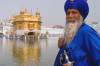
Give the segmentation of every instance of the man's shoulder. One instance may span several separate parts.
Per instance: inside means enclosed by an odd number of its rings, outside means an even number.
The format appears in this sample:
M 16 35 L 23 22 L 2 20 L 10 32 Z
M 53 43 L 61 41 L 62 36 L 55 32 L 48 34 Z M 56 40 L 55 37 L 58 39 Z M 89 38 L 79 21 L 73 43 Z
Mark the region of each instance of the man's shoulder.
M 97 33 L 92 27 L 84 23 L 84 25 L 83 23 L 80 29 L 81 32 L 86 34 L 87 33 Z

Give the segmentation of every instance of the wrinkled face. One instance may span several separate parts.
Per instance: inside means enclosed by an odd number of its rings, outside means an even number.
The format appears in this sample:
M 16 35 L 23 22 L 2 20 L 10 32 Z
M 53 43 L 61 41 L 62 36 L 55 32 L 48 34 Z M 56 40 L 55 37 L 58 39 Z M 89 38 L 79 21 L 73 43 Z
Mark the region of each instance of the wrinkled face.
M 81 16 L 78 10 L 74 9 L 68 9 L 67 13 L 66 14 L 66 18 L 67 22 L 72 22 L 79 21 Z
M 65 27 L 65 32 L 66 38 L 65 39 L 67 43 L 67 44 L 71 42 L 71 41 L 74 37 L 76 33 L 81 25 L 83 21 L 83 19 L 78 10 L 74 9 L 69 9 L 66 14 L 66 22 L 67 20 Z

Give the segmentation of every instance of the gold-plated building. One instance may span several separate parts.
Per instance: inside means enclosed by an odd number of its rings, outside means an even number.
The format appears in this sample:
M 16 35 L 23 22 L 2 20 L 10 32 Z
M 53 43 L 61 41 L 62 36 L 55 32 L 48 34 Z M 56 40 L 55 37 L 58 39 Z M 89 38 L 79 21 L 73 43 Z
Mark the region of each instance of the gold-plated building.
M 19 15 L 14 16 L 9 20 L 13 23 L 14 29 L 14 31 L 21 30 L 40 30 L 41 28 L 41 19 L 40 12 L 37 10 L 35 14 L 36 15 L 33 15 L 25 9 L 21 11 L 20 11 Z

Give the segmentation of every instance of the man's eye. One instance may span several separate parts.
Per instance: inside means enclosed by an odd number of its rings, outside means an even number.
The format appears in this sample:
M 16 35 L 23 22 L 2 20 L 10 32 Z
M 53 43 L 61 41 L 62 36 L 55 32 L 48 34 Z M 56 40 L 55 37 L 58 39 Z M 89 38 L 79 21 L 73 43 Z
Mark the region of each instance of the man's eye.
M 66 15 L 69 15 L 70 13 L 71 12 L 67 12 Z
M 74 12 L 71 13 L 76 14 L 77 12 L 72 11 Z

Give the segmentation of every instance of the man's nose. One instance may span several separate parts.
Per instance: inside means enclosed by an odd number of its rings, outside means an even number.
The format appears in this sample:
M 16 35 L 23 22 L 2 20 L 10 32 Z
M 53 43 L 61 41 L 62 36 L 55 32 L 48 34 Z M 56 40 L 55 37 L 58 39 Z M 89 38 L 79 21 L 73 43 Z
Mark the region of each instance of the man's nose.
M 74 16 L 72 12 L 71 14 L 70 12 L 69 17 L 73 17 Z

